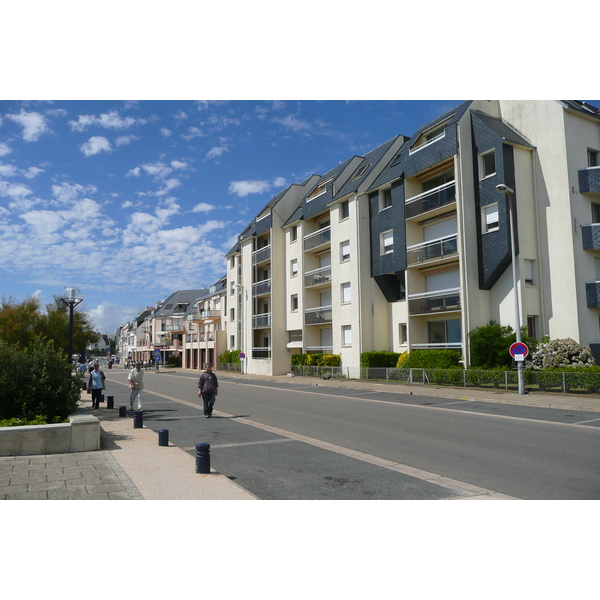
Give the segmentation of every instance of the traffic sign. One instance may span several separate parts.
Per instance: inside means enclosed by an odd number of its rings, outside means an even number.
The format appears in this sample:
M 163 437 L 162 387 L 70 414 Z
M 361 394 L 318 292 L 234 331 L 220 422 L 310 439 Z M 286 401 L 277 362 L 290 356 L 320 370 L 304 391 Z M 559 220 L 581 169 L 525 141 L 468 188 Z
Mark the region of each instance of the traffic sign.
M 529 354 L 529 350 L 528 346 L 524 343 L 520 342 L 516 342 L 510 345 L 509 351 L 510 355 L 517 360 L 523 360 Z
M 242 353 L 238 353 L 240 354 L 238 355 L 240 359 L 244 359 L 246 357 L 245 353 L 241 352 Z

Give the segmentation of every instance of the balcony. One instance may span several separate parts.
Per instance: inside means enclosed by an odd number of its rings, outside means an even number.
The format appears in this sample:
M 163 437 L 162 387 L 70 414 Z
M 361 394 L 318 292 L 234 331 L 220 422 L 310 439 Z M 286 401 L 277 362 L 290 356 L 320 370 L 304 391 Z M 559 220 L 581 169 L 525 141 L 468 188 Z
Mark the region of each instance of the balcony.
M 256 297 L 269 294 L 271 293 L 271 279 L 267 279 L 262 281 L 255 283 L 252 288 L 252 293 L 253 297 Z
M 269 245 L 253 252 L 252 255 L 252 265 L 255 266 L 262 263 L 269 261 L 271 257 L 271 246 Z
M 264 313 L 253 316 L 253 329 L 262 328 L 271 328 L 271 313 Z
M 600 224 L 592 224 L 588 225 L 581 225 L 582 237 L 583 250 L 600 250 Z
M 327 324 L 332 323 L 332 305 L 328 306 L 324 306 L 305 310 L 305 325 L 314 325 Z
M 203 320 L 206 319 L 220 319 L 221 315 L 221 311 L 219 310 L 210 309 L 208 310 L 201 310 L 199 314 L 199 318 Z
M 304 237 L 304 252 L 313 251 L 319 249 L 323 249 L 330 246 L 331 238 L 331 232 L 330 227 L 326 227 Z
M 407 247 L 407 262 L 408 266 L 422 264 L 426 262 L 440 260 L 457 254 L 457 233 L 440 239 Z
M 600 166 L 578 169 L 579 189 L 580 192 L 594 195 L 600 198 Z
M 305 278 L 304 282 L 305 288 L 316 287 L 331 284 L 331 266 L 318 269 L 312 271 L 306 272 L 304 276 Z
M 405 203 L 405 218 L 410 219 L 448 205 L 456 201 L 455 182 L 451 181 L 429 191 L 407 199 Z
M 265 359 L 271 359 L 271 347 L 252 347 L 252 358 Z
M 183 323 L 178 325 L 167 325 L 166 330 L 167 331 L 172 333 L 177 332 L 184 332 L 184 327 Z
M 460 288 L 444 290 L 422 294 L 409 295 L 408 302 L 409 315 L 430 315 L 455 311 L 459 311 L 461 307 L 460 300 Z
M 307 346 L 306 348 L 306 352 L 311 353 L 318 353 L 329 354 L 333 353 L 333 346 Z

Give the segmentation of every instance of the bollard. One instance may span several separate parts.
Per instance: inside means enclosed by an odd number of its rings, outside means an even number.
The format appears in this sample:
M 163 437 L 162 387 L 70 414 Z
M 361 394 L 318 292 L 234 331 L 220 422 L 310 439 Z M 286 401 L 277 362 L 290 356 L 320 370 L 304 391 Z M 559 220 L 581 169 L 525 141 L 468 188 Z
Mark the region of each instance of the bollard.
M 196 473 L 203 474 L 210 474 L 210 444 L 206 443 L 201 443 L 196 445 Z
M 134 411 L 134 428 L 143 428 L 143 412 L 141 411 Z
M 114 396 L 107 396 L 107 409 L 114 409 Z
M 126 410 L 127 412 L 126 406 L 120 406 L 119 409 L 119 417 L 126 417 Z
M 162 429 L 158 431 L 158 445 L 161 446 L 168 446 L 169 444 L 169 434 L 168 429 Z

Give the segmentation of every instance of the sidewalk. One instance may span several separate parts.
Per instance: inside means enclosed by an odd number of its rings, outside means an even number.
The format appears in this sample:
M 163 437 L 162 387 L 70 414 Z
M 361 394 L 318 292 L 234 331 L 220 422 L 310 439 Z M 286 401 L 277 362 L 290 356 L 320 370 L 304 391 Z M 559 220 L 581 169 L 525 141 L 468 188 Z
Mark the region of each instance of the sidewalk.
M 131 413 L 126 417 L 118 417 L 118 408 L 108 411 L 105 403 L 101 409 L 92 412 L 101 422 L 101 450 L 94 452 L 32 456 L 0 457 L 0 499 L 115 500 L 248 500 L 257 498 L 223 475 L 215 472 L 205 475 L 195 474 L 195 458 L 183 450 L 171 444 L 167 447 L 158 446 L 158 434 L 149 428 L 134 429 Z M 342 395 L 345 390 L 375 390 L 416 396 L 448 398 L 479 402 L 505 403 L 573 411 L 600 412 L 600 398 L 586 395 L 532 394 L 521 396 L 517 393 L 494 389 L 457 388 L 372 382 L 355 380 L 327 380 L 305 377 L 253 375 L 225 372 L 221 371 L 220 376 L 255 383 L 276 381 L 300 385 L 337 387 Z M 81 404 L 85 408 L 92 407 L 88 397 L 84 393 Z M 199 372 L 179 369 L 165 372 L 195 374 Z
M 0 500 L 252 500 L 256 497 L 220 473 L 200 474 L 195 473 L 195 457 L 172 444 L 167 447 L 158 445 L 158 434 L 147 427 L 135 429 L 130 412 L 127 417 L 118 417 L 118 408 L 107 410 L 104 403 L 101 408 L 92 412 L 101 422 L 101 450 L 93 452 L 31 456 L 0 457 Z M 90 409 L 91 403 L 85 394 L 80 405 Z

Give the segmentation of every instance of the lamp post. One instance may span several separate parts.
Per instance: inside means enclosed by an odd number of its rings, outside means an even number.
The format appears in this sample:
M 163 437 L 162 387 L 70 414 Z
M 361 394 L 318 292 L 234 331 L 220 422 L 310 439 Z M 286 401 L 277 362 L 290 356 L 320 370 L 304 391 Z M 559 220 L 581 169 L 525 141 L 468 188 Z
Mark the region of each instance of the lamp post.
M 514 291 L 514 303 L 516 326 L 516 342 L 521 343 L 521 326 L 518 289 L 517 274 L 516 252 L 515 247 L 516 232 L 514 226 L 514 211 L 513 200 L 514 190 L 504 184 L 500 184 L 495 187 L 499 192 L 507 195 L 509 208 L 509 217 L 511 248 L 513 287 Z M 521 396 L 525 394 L 523 371 L 523 360 L 517 361 L 518 387 L 518 392 Z
M 75 287 L 65 287 L 63 294 L 60 299 L 69 309 L 69 347 L 68 362 L 71 366 L 73 350 L 73 309 L 83 301 L 80 290 Z

